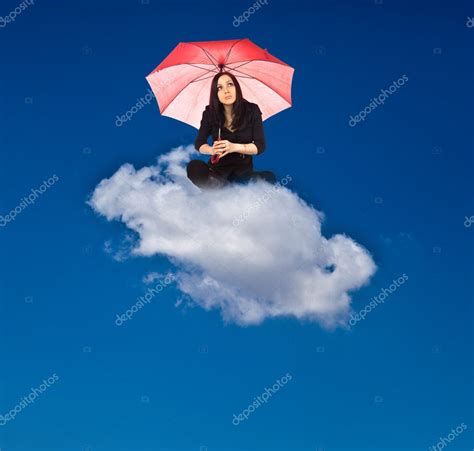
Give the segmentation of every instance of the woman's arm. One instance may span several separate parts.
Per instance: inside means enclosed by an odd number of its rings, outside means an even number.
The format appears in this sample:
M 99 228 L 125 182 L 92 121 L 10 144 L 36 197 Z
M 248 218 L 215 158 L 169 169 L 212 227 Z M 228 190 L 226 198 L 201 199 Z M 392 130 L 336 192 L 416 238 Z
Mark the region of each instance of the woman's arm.
M 232 143 L 231 148 L 233 152 L 236 152 L 249 155 L 255 155 L 259 153 L 256 145 L 252 143 L 242 144 L 236 143 Z
M 215 153 L 213 147 L 206 143 L 204 144 L 202 144 L 198 150 L 201 153 L 205 154 L 209 154 L 211 155 Z
M 209 121 L 208 114 L 208 105 L 203 112 L 199 130 L 194 145 L 195 145 L 195 149 L 201 152 L 201 148 L 208 150 L 205 146 L 210 147 L 207 143 L 208 138 L 212 130 L 211 125 Z M 204 153 L 210 153 L 205 151 Z
M 256 154 L 262 154 L 266 147 L 266 142 L 264 132 L 262 117 L 262 113 L 259 107 L 255 103 L 253 123 L 253 128 L 252 133 L 254 146 L 256 147 Z
M 195 147 L 200 153 L 213 155 L 222 152 L 216 148 L 215 145 L 211 146 L 207 143 L 208 138 L 212 131 L 212 127 L 209 118 L 209 111 L 207 106 L 203 112 L 199 131 L 195 143 Z
M 232 143 L 228 141 L 223 142 L 222 146 L 227 146 L 227 150 L 223 149 L 225 151 L 224 155 L 231 152 L 237 152 L 243 154 L 252 155 L 256 155 L 260 154 L 265 150 L 266 146 L 262 117 L 262 113 L 257 105 L 255 104 L 252 114 L 253 116 L 251 125 L 252 131 L 253 142 L 251 143 L 239 144 L 241 143 Z

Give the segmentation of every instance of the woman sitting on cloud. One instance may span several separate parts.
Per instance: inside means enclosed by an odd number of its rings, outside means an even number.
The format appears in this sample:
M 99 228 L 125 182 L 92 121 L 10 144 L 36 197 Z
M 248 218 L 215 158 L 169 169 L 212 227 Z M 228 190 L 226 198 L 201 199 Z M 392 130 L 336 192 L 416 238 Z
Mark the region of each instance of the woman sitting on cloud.
M 201 160 L 191 160 L 187 166 L 187 173 L 190 180 L 196 185 L 202 188 L 217 187 L 223 186 L 231 182 L 242 182 L 254 179 L 262 179 L 275 184 L 276 176 L 270 171 L 253 171 L 253 160 L 252 155 L 259 155 L 264 151 L 266 146 L 261 111 L 257 104 L 249 102 L 243 98 L 241 88 L 235 76 L 228 72 L 222 72 L 215 75 L 211 83 L 210 100 L 203 113 L 200 127 L 195 143 L 195 147 L 200 153 L 212 155 L 206 164 Z M 210 134 L 213 139 L 213 146 L 206 143 Z
M 219 187 L 234 182 L 262 179 L 273 184 L 277 177 L 270 171 L 253 171 L 253 155 L 260 155 L 265 149 L 265 139 L 263 121 L 285 109 L 291 107 L 291 87 L 294 69 L 248 39 L 242 38 L 233 40 L 181 42 L 171 52 L 146 78 L 155 95 L 162 115 L 176 119 L 199 129 L 195 144 L 196 151 L 212 156 L 208 161 L 194 160 L 187 165 L 187 177 L 196 185 L 202 188 Z M 207 141 L 212 134 L 212 147 Z

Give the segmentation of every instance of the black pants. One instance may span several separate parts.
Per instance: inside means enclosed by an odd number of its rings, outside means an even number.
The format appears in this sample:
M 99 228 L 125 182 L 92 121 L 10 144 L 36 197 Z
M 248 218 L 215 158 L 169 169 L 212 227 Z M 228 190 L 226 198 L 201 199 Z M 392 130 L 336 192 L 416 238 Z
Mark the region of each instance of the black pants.
M 209 159 L 207 163 L 201 160 L 191 160 L 187 166 L 187 176 L 195 185 L 201 188 L 208 188 L 224 186 L 232 182 L 239 183 L 244 183 L 253 179 L 263 179 L 272 184 L 276 183 L 276 178 L 273 172 L 269 171 L 254 171 L 251 159 L 247 158 L 239 159 L 233 158 L 233 160 L 227 161 L 220 161 L 216 164 L 211 164 Z

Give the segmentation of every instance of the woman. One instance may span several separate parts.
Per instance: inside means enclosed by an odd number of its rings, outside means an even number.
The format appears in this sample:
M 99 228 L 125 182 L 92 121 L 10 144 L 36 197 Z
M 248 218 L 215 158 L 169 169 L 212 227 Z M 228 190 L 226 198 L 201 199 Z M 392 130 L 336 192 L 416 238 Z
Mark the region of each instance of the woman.
M 257 104 L 249 102 L 243 98 L 240 86 L 234 75 L 228 72 L 220 72 L 212 80 L 209 105 L 205 109 L 203 113 L 199 131 L 195 143 L 195 147 L 200 153 L 212 155 L 207 163 L 200 160 L 191 160 L 187 166 L 187 175 L 194 184 L 202 188 L 220 187 L 232 182 L 243 182 L 252 179 L 263 179 L 271 183 L 276 183 L 276 176 L 270 171 L 253 172 L 253 164 L 252 155 L 260 155 L 266 148 L 261 112 Z M 213 146 L 208 145 L 207 140 L 210 134 L 213 138 Z M 217 141 L 220 129 L 221 140 Z

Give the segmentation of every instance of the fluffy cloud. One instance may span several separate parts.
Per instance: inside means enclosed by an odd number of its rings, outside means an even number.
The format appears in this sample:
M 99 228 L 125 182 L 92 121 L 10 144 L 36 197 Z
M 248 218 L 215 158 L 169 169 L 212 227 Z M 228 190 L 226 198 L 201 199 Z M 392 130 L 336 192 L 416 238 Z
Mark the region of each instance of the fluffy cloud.
M 187 179 L 185 166 L 195 152 L 192 146 L 177 148 L 159 158 L 156 165 L 136 170 L 131 164 L 125 164 L 111 177 L 100 182 L 88 202 L 93 209 L 110 221 L 119 220 L 137 234 L 136 245 L 129 252 L 142 256 L 164 255 L 174 264 L 177 287 L 195 303 L 207 310 L 219 308 L 224 319 L 242 325 L 258 324 L 269 317 L 290 317 L 319 322 L 324 328 L 346 327 L 351 311 L 349 293 L 368 283 L 377 268 L 366 249 L 344 234 L 338 234 L 326 239 L 321 234 L 321 224 L 325 215 L 309 206 L 290 189 L 292 177 L 288 176 L 275 185 L 260 181 L 244 185 L 235 185 L 212 191 L 201 191 Z

